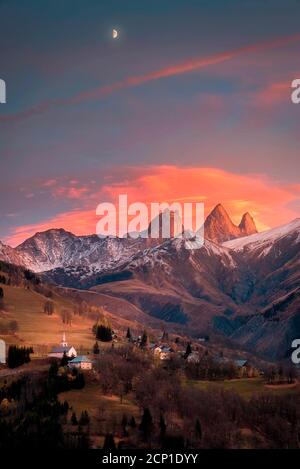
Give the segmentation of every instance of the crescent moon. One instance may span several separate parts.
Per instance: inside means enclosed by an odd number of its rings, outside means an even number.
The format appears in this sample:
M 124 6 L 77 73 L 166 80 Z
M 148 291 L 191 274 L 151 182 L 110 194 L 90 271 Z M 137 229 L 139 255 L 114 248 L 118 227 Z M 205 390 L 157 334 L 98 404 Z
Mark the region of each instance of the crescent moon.
M 115 29 L 113 29 L 112 34 L 113 39 L 119 38 L 118 37 L 118 31 Z

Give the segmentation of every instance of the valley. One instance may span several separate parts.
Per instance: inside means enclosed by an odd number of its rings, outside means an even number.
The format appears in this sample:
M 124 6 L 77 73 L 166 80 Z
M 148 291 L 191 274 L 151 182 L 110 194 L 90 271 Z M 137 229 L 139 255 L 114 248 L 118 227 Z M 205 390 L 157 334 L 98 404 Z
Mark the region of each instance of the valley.
M 208 334 L 212 339 L 238 347 L 267 359 L 287 358 L 291 344 L 300 333 L 300 289 L 300 218 L 284 226 L 258 234 L 252 216 L 245 213 L 238 228 L 233 224 L 224 208 L 219 203 L 205 221 L 205 243 L 200 249 L 190 250 L 185 248 L 185 240 L 176 238 L 155 240 L 150 239 L 110 238 L 100 239 L 96 236 L 78 237 L 63 230 L 52 230 L 37 234 L 16 248 L 11 248 L 2 244 L 0 248 L 0 260 L 20 265 L 35 272 L 45 283 L 50 285 L 69 302 L 84 301 L 96 308 L 104 307 L 107 315 L 117 326 L 125 328 L 129 324 L 137 329 L 145 326 L 156 329 L 167 328 L 171 331 L 195 338 Z M 24 303 L 38 305 L 40 296 L 28 297 Z M 8 291 L 7 296 L 13 309 L 13 294 Z M 74 320 L 74 331 L 81 321 L 83 327 L 83 318 Z M 26 319 L 26 311 L 20 315 Z

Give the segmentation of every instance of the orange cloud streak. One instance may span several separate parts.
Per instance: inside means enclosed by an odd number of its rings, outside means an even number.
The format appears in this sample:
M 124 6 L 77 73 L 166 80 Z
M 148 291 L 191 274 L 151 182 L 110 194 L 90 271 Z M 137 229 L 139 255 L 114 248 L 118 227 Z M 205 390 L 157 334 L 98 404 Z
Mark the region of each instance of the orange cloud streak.
M 31 115 L 43 113 L 53 107 L 77 104 L 84 101 L 101 99 L 119 90 L 140 85 L 152 81 L 173 76 L 187 73 L 230 60 L 244 54 L 259 52 L 266 50 L 285 46 L 289 44 L 300 40 L 300 33 L 292 35 L 273 39 L 242 47 L 205 57 L 192 59 L 178 64 L 172 65 L 138 76 L 132 76 L 110 85 L 103 86 L 87 91 L 81 93 L 69 99 L 55 100 L 42 102 L 31 108 L 14 114 L 0 116 L 0 121 L 13 121 L 31 116 Z
M 15 246 L 38 231 L 42 231 L 52 228 L 63 228 L 79 235 L 95 233 L 96 224 L 99 218 L 95 215 L 96 205 L 101 202 L 112 201 L 117 204 L 119 194 L 127 194 L 129 203 L 134 202 L 143 202 L 147 204 L 151 202 L 196 202 L 203 201 L 205 205 L 206 215 L 219 201 L 224 205 L 235 223 L 239 223 L 242 214 L 248 211 L 255 217 L 259 231 L 285 223 L 300 215 L 291 208 L 293 202 L 300 197 L 300 184 L 289 185 L 280 185 L 263 175 L 241 175 L 214 168 L 163 166 L 154 166 L 144 168 L 124 168 L 122 173 L 126 175 L 126 181 L 121 180 L 102 186 L 95 196 L 91 199 L 90 195 L 83 195 L 81 202 L 84 208 L 62 213 L 48 220 L 44 220 L 37 224 L 27 225 L 17 227 L 6 241 L 10 244 Z M 63 198 L 69 196 L 62 191 L 59 196 Z
M 81 93 L 67 101 L 72 104 L 91 99 L 98 99 L 110 94 L 117 90 L 139 85 L 151 81 L 187 73 L 232 59 L 238 56 L 249 53 L 253 53 L 284 46 L 286 45 L 300 40 L 300 34 L 297 34 L 274 39 L 238 48 L 228 51 L 201 58 L 192 59 L 181 63 L 165 67 L 155 71 L 142 75 L 134 77 L 130 77 L 124 80 L 105 87 L 100 87 L 93 90 Z

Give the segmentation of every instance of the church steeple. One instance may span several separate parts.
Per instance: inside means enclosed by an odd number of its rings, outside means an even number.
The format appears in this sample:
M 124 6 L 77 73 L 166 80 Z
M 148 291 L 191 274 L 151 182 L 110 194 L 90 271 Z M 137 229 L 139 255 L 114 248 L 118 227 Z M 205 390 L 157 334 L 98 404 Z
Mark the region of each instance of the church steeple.
M 65 332 L 63 332 L 61 346 L 63 347 L 67 347 L 68 345 L 68 343 L 66 341 L 66 337 Z

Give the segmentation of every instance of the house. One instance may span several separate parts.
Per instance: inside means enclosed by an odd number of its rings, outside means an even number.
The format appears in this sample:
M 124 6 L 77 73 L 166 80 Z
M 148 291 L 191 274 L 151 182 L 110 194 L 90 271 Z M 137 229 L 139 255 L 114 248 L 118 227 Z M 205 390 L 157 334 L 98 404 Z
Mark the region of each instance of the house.
M 134 336 L 132 335 L 129 340 L 129 342 L 130 342 L 136 345 L 139 345 L 141 341 L 141 336 Z
M 93 365 L 92 361 L 87 357 L 85 356 L 78 356 L 69 361 L 68 366 L 71 368 L 78 368 L 84 370 L 91 370 Z
M 250 371 L 250 367 L 247 360 L 245 359 L 235 359 L 233 362 L 236 367 L 237 367 L 239 372 L 239 376 L 242 378 L 249 377 L 251 377 L 249 371 Z
M 235 367 L 236 365 L 238 368 L 242 368 L 247 366 L 248 365 L 248 361 L 245 359 L 238 359 L 234 360 Z
M 248 360 L 244 359 L 236 359 L 235 361 L 234 359 L 234 364 L 239 370 L 240 377 L 245 377 L 250 378 L 255 377 L 259 375 L 259 370 L 258 370 L 253 366 L 250 364 Z
M 160 345 L 162 346 L 158 346 L 153 349 L 154 355 L 155 356 L 159 358 L 161 360 L 166 360 L 170 359 L 171 355 L 173 351 L 171 347 L 164 345 Z
M 196 352 L 194 351 L 188 355 L 187 360 L 188 363 L 199 363 L 200 361 L 200 356 L 199 352 Z
M 66 338 L 65 333 L 63 333 L 62 340 L 60 346 L 52 348 L 51 352 L 47 355 L 52 358 L 56 358 L 60 359 L 63 358 L 64 354 L 69 358 L 78 356 L 76 350 L 73 346 L 69 346 L 67 342 L 66 343 Z

